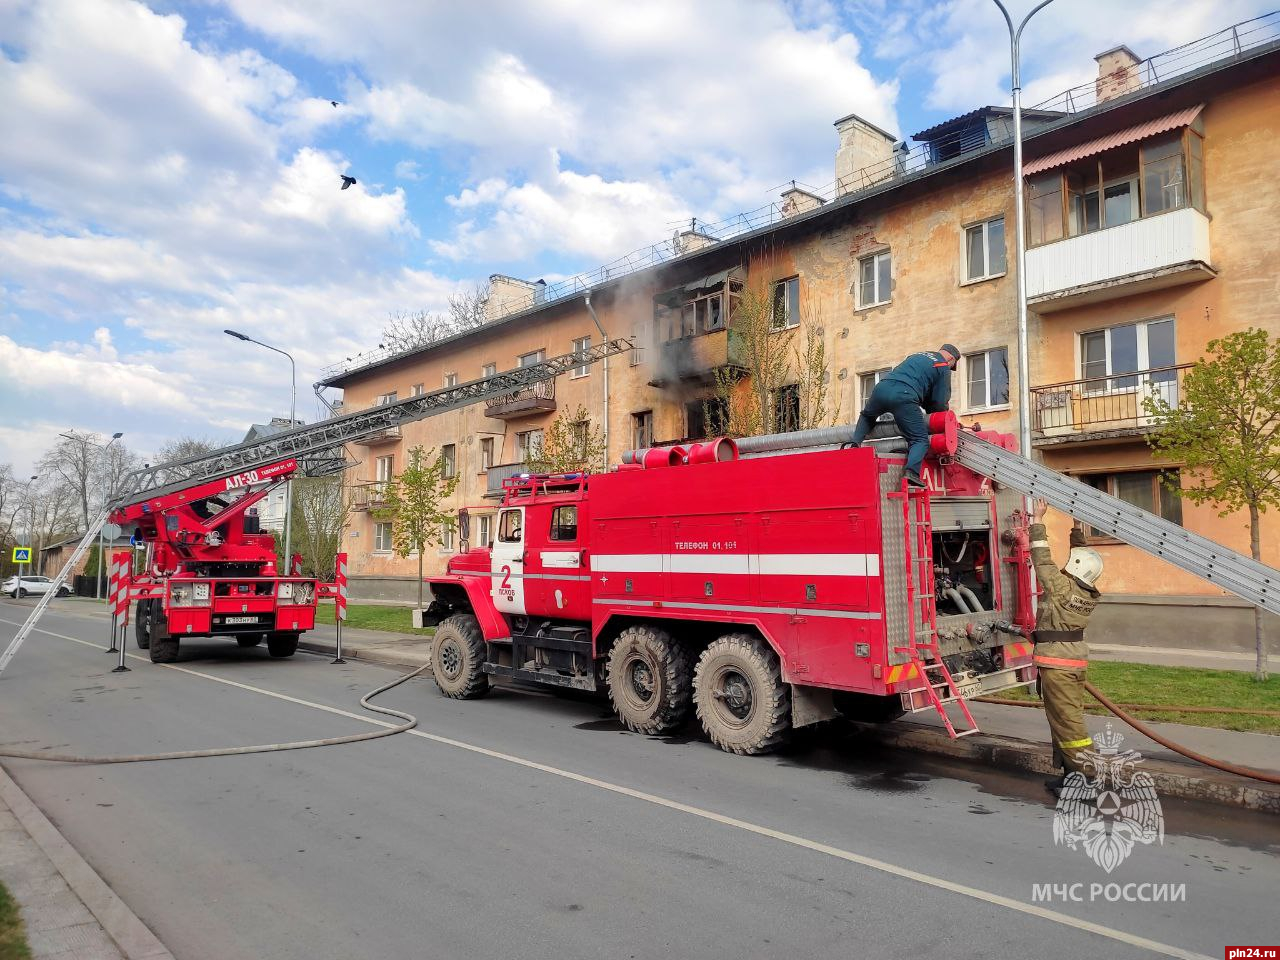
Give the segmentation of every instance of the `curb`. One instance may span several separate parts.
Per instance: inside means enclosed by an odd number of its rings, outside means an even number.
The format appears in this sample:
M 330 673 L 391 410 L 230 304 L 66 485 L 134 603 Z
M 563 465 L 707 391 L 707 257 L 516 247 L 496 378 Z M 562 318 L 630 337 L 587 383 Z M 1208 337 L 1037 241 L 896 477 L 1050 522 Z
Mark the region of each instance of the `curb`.
M 885 726 L 863 723 L 854 724 L 863 734 L 885 746 L 973 762 L 1010 770 L 1045 775 L 1057 774 L 1048 746 L 1014 738 L 981 734 L 954 740 L 932 727 L 897 721 Z M 1270 813 L 1280 813 L 1280 787 L 1249 780 L 1198 766 L 1167 761 L 1143 760 L 1141 769 L 1150 775 L 1161 797 L 1174 797 Z
M 409 669 L 420 667 L 430 662 L 430 643 L 426 644 L 426 652 L 414 655 L 404 651 L 386 649 L 380 645 L 372 647 L 363 646 L 358 643 L 352 644 L 343 642 L 343 656 L 345 660 L 355 660 Z M 329 641 L 301 640 L 298 645 L 299 650 L 331 657 L 335 655 L 335 644 Z
M 175 960 L 170 952 L 79 854 L 9 775 L 0 767 L 0 796 L 31 838 L 50 860 L 66 882 L 128 960 Z

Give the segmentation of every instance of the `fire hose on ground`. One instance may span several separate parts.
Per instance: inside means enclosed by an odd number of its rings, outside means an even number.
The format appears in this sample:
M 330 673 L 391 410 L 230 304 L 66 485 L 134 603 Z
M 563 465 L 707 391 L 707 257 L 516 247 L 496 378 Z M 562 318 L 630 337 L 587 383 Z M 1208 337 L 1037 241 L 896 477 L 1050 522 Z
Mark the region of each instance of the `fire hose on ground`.
M 370 702 L 375 697 L 417 676 L 430 667 L 428 663 L 415 670 L 396 678 L 364 695 L 359 704 L 369 711 L 397 718 L 405 722 L 394 726 L 369 732 L 326 738 L 277 743 L 134 755 L 83 756 L 30 751 L 17 751 L 6 748 L 0 749 L 0 757 L 70 763 L 99 764 L 144 762 L 278 752 L 359 742 L 397 735 L 415 728 L 418 722 L 415 716 L 387 707 L 377 706 Z

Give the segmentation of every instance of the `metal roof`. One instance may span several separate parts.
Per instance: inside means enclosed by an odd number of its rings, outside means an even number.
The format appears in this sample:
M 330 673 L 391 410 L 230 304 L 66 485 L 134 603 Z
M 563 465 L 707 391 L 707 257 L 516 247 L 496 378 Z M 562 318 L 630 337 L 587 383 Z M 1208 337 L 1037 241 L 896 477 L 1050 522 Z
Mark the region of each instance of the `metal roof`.
M 1046 155 L 1023 165 L 1023 176 L 1029 176 L 1091 156 L 1101 153 L 1113 148 L 1144 139 L 1191 124 L 1204 108 L 1204 103 L 1141 123 L 1105 136 Z

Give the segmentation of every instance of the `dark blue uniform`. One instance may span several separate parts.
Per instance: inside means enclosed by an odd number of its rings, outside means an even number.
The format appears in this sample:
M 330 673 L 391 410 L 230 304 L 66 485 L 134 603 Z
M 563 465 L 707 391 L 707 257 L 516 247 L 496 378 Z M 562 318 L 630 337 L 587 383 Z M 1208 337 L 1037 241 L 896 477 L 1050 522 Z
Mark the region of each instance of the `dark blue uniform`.
M 929 437 L 924 412 L 933 413 L 948 410 L 951 388 L 951 370 L 949 360 L 940 352 L 922 352 L 910 356 L 882 378 L 873 391 L 860 415 L 853 438 L 853 443 L 862 443 L 881 414 L 890 413 L 909 446 L 906 469 L 917 476 L 929 447 Z

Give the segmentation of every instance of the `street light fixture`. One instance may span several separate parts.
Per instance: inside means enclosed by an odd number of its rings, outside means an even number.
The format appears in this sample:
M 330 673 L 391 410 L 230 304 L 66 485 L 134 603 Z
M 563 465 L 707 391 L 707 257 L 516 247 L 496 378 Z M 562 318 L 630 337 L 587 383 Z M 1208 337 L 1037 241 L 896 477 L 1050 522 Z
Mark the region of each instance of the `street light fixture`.
M 1042 0 L 1026 15 L 1015 29 L 1012 19 L 1002 0 L 993 0 L 1006 20 L 1010 38 L 1012 102 L 1014 121 L 1014 162 L 1018 324 L 1019 444 L 1022 455 L 1031 458 L 1031 448 L 1028 329 L 1026 291 L 1026 245 L 1022 151 L 1020 57 L 1020 41 L 1023 30 L 1034 15 L 1049 4 L 1053 0 Z
M 288 352 L 234 330 L 224 329 L 224 334 L 245 342 L 256 344 L 286 357 L 291 364 L 291 393 L 290 428 L 296 425 L 296 365 L 293 357 Z M 285 492 L 286 494 L 285 537 L 284 556 L 287 576 L 290 572 L 289 567 L 292 561 L 291 548 L 292 490 L 292 480 L 286 482 Z

